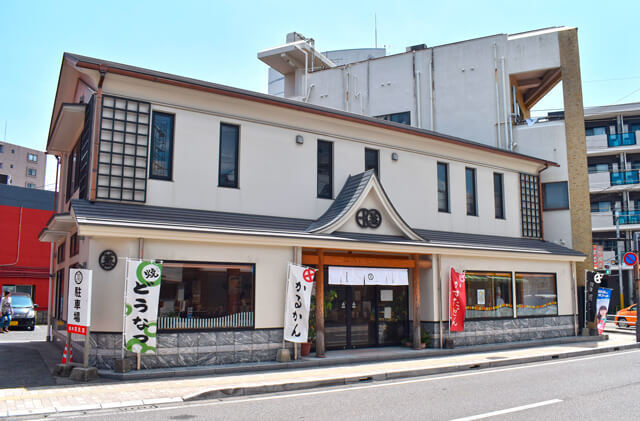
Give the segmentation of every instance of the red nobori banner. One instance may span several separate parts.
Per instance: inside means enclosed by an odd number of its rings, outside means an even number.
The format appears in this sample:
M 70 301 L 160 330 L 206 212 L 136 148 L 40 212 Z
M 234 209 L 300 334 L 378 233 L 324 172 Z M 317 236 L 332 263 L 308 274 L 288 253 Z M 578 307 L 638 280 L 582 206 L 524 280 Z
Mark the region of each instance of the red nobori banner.
M 464 327 L 466 303 L 466 294 L 465 273 L 458 273 L 451 267 L 450 284 L 450 331 L 464 331 Z

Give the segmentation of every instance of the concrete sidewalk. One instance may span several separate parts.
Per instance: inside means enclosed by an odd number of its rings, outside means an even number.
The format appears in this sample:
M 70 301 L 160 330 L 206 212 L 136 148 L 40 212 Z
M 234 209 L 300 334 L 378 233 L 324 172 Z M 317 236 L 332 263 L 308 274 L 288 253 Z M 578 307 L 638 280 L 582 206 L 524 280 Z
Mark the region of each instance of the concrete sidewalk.
M 473 347 L 456 349 L 464 353 L 391 361 L 334 365 L 312 368 L 302 368 L 210 376 L 156 380 L 135 380 L 124 382 L 94 383 L 90 384 L 44 387 L 23 387 L 0 390 L 0 416 L 23 416 L 31 414 L 48 414 L 60 412 L 152 405 L 222 397 L 305 389 L 314 387 L 349 384 L 367 380 L 383 380 L 542 361 L 636 348 L 640 348 L 633 336 L 611 333 L 607 340 L 577 342 L 525 348 L 497 350 L 479 352 Z

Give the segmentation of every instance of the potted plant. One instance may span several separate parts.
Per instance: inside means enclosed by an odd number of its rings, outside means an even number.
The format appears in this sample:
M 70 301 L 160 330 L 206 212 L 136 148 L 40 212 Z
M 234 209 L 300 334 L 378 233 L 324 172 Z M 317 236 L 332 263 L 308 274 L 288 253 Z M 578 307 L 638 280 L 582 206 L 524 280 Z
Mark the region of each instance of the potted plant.
M 429 346 L 430 344 L 431 339 L 429 334 L 428 333 L 423 331 L 421 334 L 421 338 L 420 349 L 423 349 Z M 413 347 L 413 342 L 406 338 L 401 341 L 401 343 L 408 347 Z
M 305 356 L 309 355 L 311 348 L 312 343 L 315 342 L 316 336 L 316 319 L 315 315 L 316 303 L 316 298 L 314 293 L 311 298 L 310 313 L 309 317 L 308 340 L 307 342 L 301 344 L 301 355 Z M 324 307 L 325 313 L 333 309 L 333 301 L 337 298 L 338 294 L 335 290 L 329 290 L 325 297 Z

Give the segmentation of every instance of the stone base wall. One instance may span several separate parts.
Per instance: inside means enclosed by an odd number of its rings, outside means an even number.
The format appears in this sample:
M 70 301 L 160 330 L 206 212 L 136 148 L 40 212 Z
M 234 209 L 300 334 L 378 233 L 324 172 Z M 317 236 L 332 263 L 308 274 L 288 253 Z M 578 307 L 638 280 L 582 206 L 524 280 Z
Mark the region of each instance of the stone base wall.
M 261 330 L 239 331 L 193 332 L 175 333 L 158 333 L 157 355 L 142 355 L 141 360 L 141 368 L 161 368 L 195 366 L 275 361 L 277 350 L 282 348 L 283 329 L 259 329 Z M 114 369 L 115 359 L 122 359 L 122 335 L 118 333 L 91 333 L 91 343 L 89 364 L 100 369 Z M 125 352 L 126 358 L 130 360 L 133 368 L 136 364 L 136 357 L 135 353 Z M 293 347 L 291 343 L 286 343 L 287 348 L 292 351 Z
M 443 323 L 443 335 L 445 340 L 449 339 L 453 341 L 453 347 L 487 344 L 509 342 L 524 341 L 528 340 L 574 336 L 573 316 L 556 316 L 490 320 L 470 321 L 465 321 L 465 332 L 449 332 L 448 322 Z M 421 322 L 421 328 L 431 336 L 431 347 L 440 348 L 440 343 L 438 322 Z

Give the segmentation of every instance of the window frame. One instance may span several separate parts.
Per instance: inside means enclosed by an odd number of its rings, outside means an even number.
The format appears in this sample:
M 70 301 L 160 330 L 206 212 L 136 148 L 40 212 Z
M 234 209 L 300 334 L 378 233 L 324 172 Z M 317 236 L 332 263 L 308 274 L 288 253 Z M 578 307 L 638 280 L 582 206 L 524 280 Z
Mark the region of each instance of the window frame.
M 487 270 L 470 270 L 472 269 L 464 271 L 466 280 L 467 273 L 495 274 L 500 273 L 509 274 L 510 278 L 509 289 L 509 298 L 511 301 L 511 310 L 512 314 L 510 316 L 496 317 L 468 317 L 466 313 L 466 307 L 465 310 L 465 320 L 470 321 L 504 320 L 509 320 L 519 318 L 517 317 L 516 304 L 514 298 L 515 278 L 515 274 L 513 271 Z M 465 293 L 468 293 L 468 289 L 469 288 L 465 287 Z M 469 304 L 468 299 L 467 301 L 467 307 Z
M 436 167 L 437 171 L 437 190 L 437 198 L 438 212 L 447 213 L 451 213 L 450 200 L 449 175 L 449 164 L 444 162 L 438 162 Z M 445 190 L 443 191 L 440 190 L 440 168 L 444 168 Z M 446 196 L 446 209 L 441 209 L 440 204 L 440 193 L 444 193 Z
M 401 112 L 398 112 L 385 114 L 374 116 L 376 118 L 400 124 L 411 125 L 411 111 L 405 111 Z M 407 118 L 407 123 L 392 120 L 398 116 L 406 116 Z
M 70 242 L 69 252 L 69 256 L 70 258 L 75 256 L 79 254 L 79 241 L 77 233 L 75 233 L 70 236 L 69 244 Z
M 38 161 L 38 155 L 33 153 L 29 153 L 28 151 L 27 156 L 27 160 L 28 162 L 32 162 L 37 163 Z M 30 159 L 33 157 L 35 159 Z
M 469 167 L 465 167 L 465 191 L 467 212 L 467 216 L 473 216 L 477 217 L 479 213 L 478 210 L 477 185 L 477 172 L 475 168 Z M 470 213 L 469 204 L 470 206 L 469 197 L 469 183 L 468 174 L 472 174 L 473 183 L 472 187 L 473 203 L 473 213 Z
M 62 263 L 65 261 L 66 257 L 66 249 L 65 244 L 66 246 L 66 241 L 60 244 L 57 248 L 57 258 L 56 256 L 57 263 Z
M 494 192 L 494 196 L 495 218 L 497 219 L 506 220 L 504 197 L 504 174 L 502 173 L 494 172 L 493 175 Z M 500 190 L 499 195 L 495 188 L 497 187 L 496 180 L 497 176 L 499 180 Z M 500 197 L 500 204 L 498 204 L 497 198 Z
M 516 318 L 533 318 L 550 317 L 554 317 L 559 315 L 558 292 L 558 277 L 557 273 L 553 272 L 519 272 L 513 271 L 513 278 L 515 297 L 515 312 Z M 556 301 L 556 314 L 549 314 L 527 315 L 520 316 L 518 313 L 518 307 L 516 307 L 520 304 L 518 301 L 517 284 L 518 286 L 517 277 L 519 275 L 552 275 L 554 278 Z
M 317 198 L 326 199 L 333 199 L 333 191 L 334 185 L 333 181 L 334 177 L 334 142 L 320 139 L 317 139 L 316 158 L 316 192 Z M 329 161 L 328 165 L 329 181 L 328 183 L 329 187 L 329 192 L 328 196 L 320 195 L 319 185 L 320 181 L 319 179 L 320 173 L 320 144 L 325 144 L 329 146 Z
M 171 181 L 173 180 L 173 166 L 174 150 L 175 128 L 175 114 L 162 111 L 151 110 L 151 124 L 150 128 L 149 161 L 148 169 L 149 173 L 149 178 L 158 180 Z M 156 115 L 166 116 L 171 117 L 171 130 L 169 144 L 168 176 L 152 175 L 153 170 L 155 138 L 153 129 Z
M 542 197 L 542 211 L 570 210 L 570 201 L 568 183 L 567 181 L 561 181 L 555 182 L 542 183 L 541 189 Z M 566 195 L 567 203 L 566 207 L 547 207 L 547 185 L 566 185 Z
M 193 261 L 173 260 L 163 260 L 163 264 L 168 264 L 169 266 L 173 264 L 194 265 L 216 265 L 221 266 L 225 265 L 234 266 L 251 266 L 252 268 L 253 279 L 252 292 L 253 322 L 251 327 L 218 328 L 200 328 L 196 329 L 192 328 L 170 329 L 158 329 L 158 333 L 186 333 L 209 332 L 241 331 L 256 330 L 256 307 L 257 263 L 223 262 Z M 158 319 L 160 316 L 158 313 Z M 160 302 L 158 304 L 159 307 Z
M 367 148 L 365 146 L 364 159 L 365 163 L 364 168 L 366 172 L 369 169 L 373 169 L 375 174 L 378 179 L 380 179 L 380 151 L 379 149 Z M 375 153 L 375 167 L 371 168 L 367 168 L 367 154 L 369 153 Z
M 219 129 L 219 145 L 218 168 L 218 187 L 223 188 L 232 188 L 239 189 L 239 158 L 240 148 L 241 126 L 237 124 L 227 123 L 221 122 Z M 235 159 L 234 163 L 235 173 L 235 180 L 233 184 L 221 184 L 222 176 L 222 154 L 223 140 L 222 133 L 223 127 L 233 127 L 237 128 L 237 133 L 235 147 Z
M 32 177 L 37 177 L 37 168 L 27 167 L 27 176 Z M 33 174 L 31 173 L 32 171 L 33 173 Z

